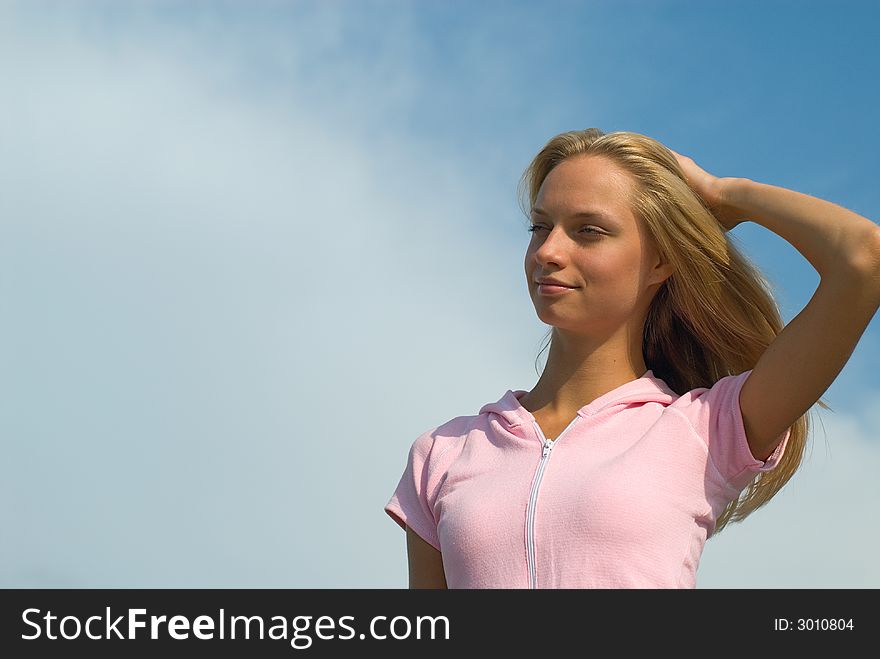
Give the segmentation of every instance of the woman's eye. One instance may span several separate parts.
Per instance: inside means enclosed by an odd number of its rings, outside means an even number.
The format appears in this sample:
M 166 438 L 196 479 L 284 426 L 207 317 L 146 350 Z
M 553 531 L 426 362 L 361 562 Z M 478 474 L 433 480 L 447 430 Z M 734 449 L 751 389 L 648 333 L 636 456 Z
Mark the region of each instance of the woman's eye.
M 584 227 L 581 232 L 589 235 L 590 234 L 601 235 L 601 232 L 597 230 L 592 227 Z M 528 227 L 527 231 L 531 232 L 535 232 L 539 230 L 546 229 L 546 227 L 539 225 L 532 224 Z

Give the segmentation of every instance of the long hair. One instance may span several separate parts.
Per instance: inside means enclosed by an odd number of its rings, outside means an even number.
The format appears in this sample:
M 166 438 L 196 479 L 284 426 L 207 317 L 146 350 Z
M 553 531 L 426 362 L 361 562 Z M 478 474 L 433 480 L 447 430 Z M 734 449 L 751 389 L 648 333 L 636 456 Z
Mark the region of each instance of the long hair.
M 761 355 L 785 326 L 767 280 L 734 243 L 702 198 L 691 189 L 675 156 L 661 142 L 637 133 L 622 131 L 606 133 L 596 128 L 561 133 L 548 141 L 524 171 L 518 187 L 521 208 L 527 216 L 548 173 L 564 159 L 581 155 L 603 156 L 627 171 L 633 181 L 631 205 L 638 222 L 642 222 L 661 256 L 676 269 L 656 291 L 645 320 L 642 348 L 645 365 L 679 395 L 698 387 L 710 387 L 723 376 L 739 374 L 754 367 Z M 740 521 L 769 501 L 789 481 L 802 462 L 811 424 L 807 412 L 791 426 L 789 440 L 777 467 L 759 474 L 718 516 L 714 533 L 718 533 L 730 522 Z M 820 399 L 817 403 L 825 409 L 832 410 Z M 552 327 L 546 336 L 553 337 Z

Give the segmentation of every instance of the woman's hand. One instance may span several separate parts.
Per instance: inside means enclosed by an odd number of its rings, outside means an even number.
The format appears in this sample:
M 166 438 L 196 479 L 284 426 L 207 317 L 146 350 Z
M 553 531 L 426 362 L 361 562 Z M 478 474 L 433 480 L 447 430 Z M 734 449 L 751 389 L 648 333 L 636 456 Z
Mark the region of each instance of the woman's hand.
M 745 219 L 738 211 L 725 202 L 724 187 L 729 179 L 716 177 L 701 168 L 689 157 L 680 154 L 670 149 L 684 171 L 688 185 L 701 197 L 722 226 L 728 232 Z

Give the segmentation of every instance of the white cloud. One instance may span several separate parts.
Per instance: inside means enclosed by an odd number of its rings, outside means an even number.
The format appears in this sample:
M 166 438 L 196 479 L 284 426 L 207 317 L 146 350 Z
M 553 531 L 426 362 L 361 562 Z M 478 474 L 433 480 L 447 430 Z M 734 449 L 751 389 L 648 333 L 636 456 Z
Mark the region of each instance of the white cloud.
M 389 582 L 398 563 L 390 551 L 350 555 L 352 528 L 380 541 L 387 529 L 381 509 L 399 474 L 411 437 L 429 417 L 476 405 L 512 368 L 481 371 L 478 365 L 502 362 L 518 334 L 495 336 L 499 321 L 516 321 L 508 300 L 525 283 L 485 247 L 495 229 L 481 217 L 483 191 L 501 186 L 434 147 L 430 138 L 397 133 L 376 120 L 384 106 L 401 103 L 423 82 L 379 52 L 357 90 L 336 88 L 353 67 L 343 58 L 302 75 L 316 51 L 330 58 L 338 25 L 325 14 L 314 36 L 301 24 L 297 39 L 259 45 L 254 34 L 232 44 L 220 24 L 200 24 L 187 42 L 175 28 L 149 17 L 108 30 L 95 16 L 59 15 L 45 23 L 12 11 L 3 22 L 0 105 L 6 109 L 0 128 L 4 239 L 0 248 L 5 294 L 6 374 L 0 390 L 9 407 L 0 434 L 12 439 L 3 497 L 21 504 L 1 514 L 18 541 L 4 544 L 0 582 L 11 585 L 137 586 L 142 585 L 360 585 L 382 573 L 375 562 L 385 557 Z M 251 84 L 241 74 L 252 47 L 284 52 L 290 65 L 278 79 Z M 378 74 L 395 84 L 373 88 Z M 384 536 L 395 550 L 400 538 Z M 357 95 L 360 107 L 344 106 Z

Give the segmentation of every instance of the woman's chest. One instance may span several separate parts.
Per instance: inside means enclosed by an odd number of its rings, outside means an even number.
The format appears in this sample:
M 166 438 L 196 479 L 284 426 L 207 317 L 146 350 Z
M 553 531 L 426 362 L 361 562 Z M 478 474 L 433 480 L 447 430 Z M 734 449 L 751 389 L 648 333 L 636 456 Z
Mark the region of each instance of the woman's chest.
M 488 443 L 475 455 L 462 454 L 450 467 L 437 499 L 438 530 L 459 547 L 473 553 L 485 552 L 494 547 L 521 545 L 535 529 L 576 528 L 583 535 L 633 541 L 654 531 L 661 533 L 666 526 L 690 523 L 709 514 L 706 477 L 707 459 L 705 450 L 693 441 L 677 447 L 668 446 L 669 439 L 645 437 L 627 444 L 623 438 L 607 437 L 603 443 L 583 437 L 564 436 L 547 451 L 539 440 L 513 449 Z

